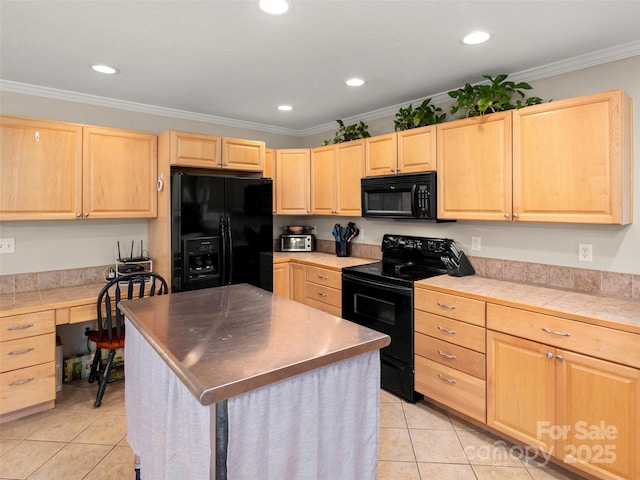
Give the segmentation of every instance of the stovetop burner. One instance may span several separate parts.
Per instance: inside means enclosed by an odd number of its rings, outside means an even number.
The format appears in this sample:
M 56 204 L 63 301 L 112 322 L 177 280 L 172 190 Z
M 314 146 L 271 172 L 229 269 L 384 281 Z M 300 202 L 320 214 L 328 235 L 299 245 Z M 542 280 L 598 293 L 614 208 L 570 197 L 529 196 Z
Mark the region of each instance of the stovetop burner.
M 409 286 L 415 281 L 446 273 L 456 276 L 469 275 L 475 273 L 472 267 L 462 252 L 458 249 L 453 240 L 441 238 L 416 237 L 385 234 L 383 238 L 381 249 L 383 254 L 382 261 L 343 269 L 344 273 L 379 281 L 383 280 L 390 283 Z

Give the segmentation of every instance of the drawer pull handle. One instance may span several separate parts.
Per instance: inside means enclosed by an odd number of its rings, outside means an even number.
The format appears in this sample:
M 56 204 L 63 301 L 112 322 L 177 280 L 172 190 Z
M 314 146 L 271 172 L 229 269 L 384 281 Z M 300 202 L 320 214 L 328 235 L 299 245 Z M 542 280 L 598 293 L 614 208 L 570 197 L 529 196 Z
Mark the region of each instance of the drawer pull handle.
M 36 378 L 34 377 L 29 377 L 29 378 L 22 380 L 9 383 L 9 386 L 17 386 L 25 384 L 30 382 L 34 380 Z
M 317 274 L 319 275 L 317 275 L 319 279 L 324 279 L 322 280 L 328 279 L 328 277 L 323 275 Z
M 446 377 L 439 373 L 438 374 L 438 378 L 449 383 L 454 384 L 458 382 L 454 379 L 451 379 Z
M 437 350 L 437 353 L 442 356 L 449 359 L 455 359 L 457 358 L 456 355 L 453 355 L 447 354 L 444 352 L 440 350 Z
M 319 292 L 317 292 L 319 296 L 323 297 L 327 297 L 328 295 L 327 293 Z
M 27 353 L 35 349 L 33 347 L 29 347 L 21 350 L 20 350 L 8 352 L 8 355 L 18 355 Z
M 561 336 L 566 336 L 566 337 L 570 336 L 570 333 L 568 332 L 564 332 L 554 331 L 549 329 L 545 327 L 540 328 L 545 332 L 548 333 Z
M 438 330 L 448 334 L 452 334 L 452 335 L 456 333 L 456 331 L 454 330 L 450 330 L 446 329 L 441 326 L 437 326 L 437 328 Z
M 456 307 L 455 305 L 450 305 L 444 304 L 438 301 L 437 304 L 439 306 L 443 308 L 450 309 L 452 310 L 457 308 Z
M 33 322 L 29 324 L 21 325 L 8 327 L 7 330 L 11 331 L 20 330 L 26 329 L 34 326 Z

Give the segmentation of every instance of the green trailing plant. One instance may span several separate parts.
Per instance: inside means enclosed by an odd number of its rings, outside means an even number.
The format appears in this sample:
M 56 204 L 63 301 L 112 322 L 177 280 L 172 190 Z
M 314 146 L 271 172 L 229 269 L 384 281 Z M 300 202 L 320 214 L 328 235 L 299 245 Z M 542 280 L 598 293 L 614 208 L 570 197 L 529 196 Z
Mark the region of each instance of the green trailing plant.
M 414 109 L 412 104 L 405 108 L 400 108 L 395 117 L 394 122 L 395 131 L 400 131 L 441 123 L 446 119 L 446 113 L 442 113 L 442 109 L 430 104 L 432 98 L 428 98 L 422 102 L 419 106 Z
M 357 124 L 345 125 L 342 120 L 336 120 L 339 125 L 339 129 L 336 132 L 333 140 L 324 140 L 323 145 L 335 144 L 363 138 L 367 138 L 371 136 L 368 131 L 368 125 L 361 121 Z
M 522 108 L 531 105 L 543 103 L 541 98 L 534 96 L 525 99 L 525 90 L 532 90 L 531 86 L 525 82 L 516 83 L 511 81 L 506 81 L 508 75 L 502 74 L 493 78 L 489 75 L 482 75 L 489 83 L 473 85 L 467 84 L 462 88 L 447 93 L 457 101 L 451 108 L 452 115 L 460 111 L 464 113 L 460 118 L 472 117 L 496 112 Z

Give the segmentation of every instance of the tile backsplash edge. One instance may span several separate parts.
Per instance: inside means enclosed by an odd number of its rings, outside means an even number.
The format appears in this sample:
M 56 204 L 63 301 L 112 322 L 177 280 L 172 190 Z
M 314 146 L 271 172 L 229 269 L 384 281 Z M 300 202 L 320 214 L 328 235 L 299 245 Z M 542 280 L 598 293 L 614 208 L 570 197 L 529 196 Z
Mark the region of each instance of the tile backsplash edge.
M 469 256 L 470 261 L 479 276 L 536 285 L 620 298 L 640 300 L 640 275 L 628 274 L 534 263 Z M 103 282 L 107 271 L 113 265 L 101 265 L 92 267 L 8 275 L 0 275 L 0 294 L 8 294 L 62 287 L 76 286 Z M 376 260 L 381 258 L 380 245 L 353 243 L 351 255 L 356 257 L 369 258 Z M 335 254 L 335 242 L 327 240 L 316 240 L 316 251 Z

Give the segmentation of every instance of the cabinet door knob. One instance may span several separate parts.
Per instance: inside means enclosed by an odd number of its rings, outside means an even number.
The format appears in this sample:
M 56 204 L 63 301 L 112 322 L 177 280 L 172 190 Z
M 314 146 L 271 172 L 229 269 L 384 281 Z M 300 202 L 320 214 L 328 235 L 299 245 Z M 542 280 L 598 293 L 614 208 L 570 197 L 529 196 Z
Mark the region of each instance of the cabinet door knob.
M 82 214 L 78 212 L 77 212 L 75 216 L 77 217 L 75 218 L 81 218 Z
M 509 218 L 510 217 L 509 213 L 506 213 L 504 214 L 505 218 Z
M 556 359 L 561 362 L 565 359 L 564 358 L 562 355 L 556 355 Z
M 513 213 L 513 218 L 516 219 L 518 218 L 518 213 L 513 212 L 515 213 Z
M 554 356 L 553 353 L 549 352 L 547 352 L 546 355 L 547 358 L 552 359 L 553 359 Z
M 83 216 L 86 217 L 90 216 L 89 215 L 89 212 L 84 212 Z

